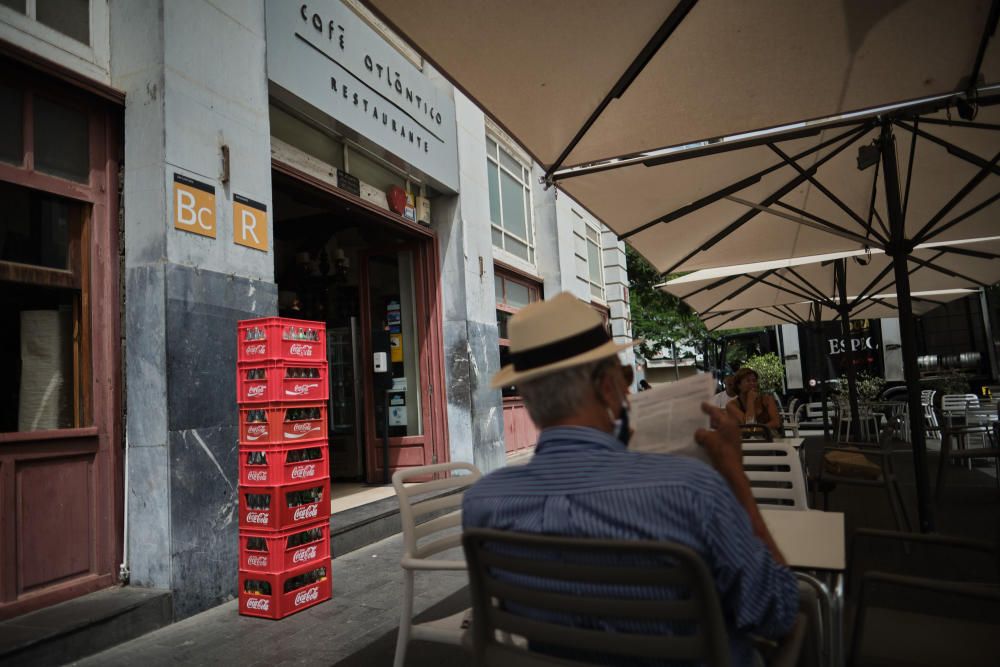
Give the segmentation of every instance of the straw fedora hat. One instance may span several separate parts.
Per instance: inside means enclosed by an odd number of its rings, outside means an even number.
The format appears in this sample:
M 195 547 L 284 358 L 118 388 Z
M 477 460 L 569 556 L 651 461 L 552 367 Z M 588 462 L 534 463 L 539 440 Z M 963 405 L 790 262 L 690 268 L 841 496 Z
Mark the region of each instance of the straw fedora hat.
M 615 343 L 610 337 L 602 319 L 597 312 L 567 292 L 563 292 L 548 300 L 532 303 L 518 312 L 509 322 L 510 356 L 512 363 L 502 368 L 492 379 L 492 388 L 507 386 L 534 379 L 559 370 L 609 357 L 640 342 Z

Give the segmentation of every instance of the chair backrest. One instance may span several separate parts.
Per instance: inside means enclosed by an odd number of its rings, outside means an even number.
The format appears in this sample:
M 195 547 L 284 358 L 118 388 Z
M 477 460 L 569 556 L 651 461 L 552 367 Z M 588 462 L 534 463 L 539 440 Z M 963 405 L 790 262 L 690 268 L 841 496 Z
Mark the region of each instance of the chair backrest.
M 968 408 L 977 408 L 979 404 L 978 396 L 974 394 L 950 394 L 942 396 L 941 409 L 943 413 L 954 413 L 963 412 Z
M 742 446 L 743 454 L 743 466 L 751 485 L 752 492 L 758 504 L 777 509 L 808 510 L 804 476 L 798 452 L 788 442 L 744 442 Z
M 799 398 L 792 398 L 789 402 L 788 408 L 785 412 L 790 416 L 790 421 L 795 421 L 797 418 L 797 410 L 799 403 Z
M 428 558 L 445 550 L 459 546 L 462 533 L 454 529 L 461 525 L 461 506 L 465 490 L 482 476 L 480 472 L 473 464 L 459 462 L 428 465 L 398 470 L 391 478 L 400 506 L 400 514 L 404 543 L 403 566 L 419 566 L 415 561 Z M 409 479 L 448 475 L 444 477 L 406 486 Z M 465 472 L 461 476 L 455 472 Z
M 683 661 L 726 666 L 730 664 L 728 637 L 713 579 L 703 560 L 690 548 L 669 542 L 600 540 L 517 533 L 483 529 L 469 529 L 462 537 L 468 565 L 473 613 L 472 633 L 475 664 L 490 666 L 522 665 L 526 666 L 608 664 L 628 658 Z M 529 647 L 497 641 L 497 631 L 526 639 Z
M 921 404 L 924 406 L 932 406 L 934 397 L 936 393 L 936 390 L 921 390 Z

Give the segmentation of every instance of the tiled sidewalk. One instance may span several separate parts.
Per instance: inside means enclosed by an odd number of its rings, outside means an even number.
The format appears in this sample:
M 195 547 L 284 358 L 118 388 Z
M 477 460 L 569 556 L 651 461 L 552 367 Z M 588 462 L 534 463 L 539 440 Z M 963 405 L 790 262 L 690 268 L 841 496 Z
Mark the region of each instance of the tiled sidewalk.
M 402 548 L 401 535 L 396 535 L 333 560 L 333 599 L 276 622 L 239 616 L 235 600 L 73 664 L 91 666 L 211 665 L 271 666 L 292 665 L 331 665 L 359 651 L 398 626 L 402 580 L 399 564 Z M 426 572 L 417 576 L 415 613 L 426 609 L 465 586 L 468 580 L 463 572 Z M 454 557 L 460 554 L 447 552 L 442 557 Z

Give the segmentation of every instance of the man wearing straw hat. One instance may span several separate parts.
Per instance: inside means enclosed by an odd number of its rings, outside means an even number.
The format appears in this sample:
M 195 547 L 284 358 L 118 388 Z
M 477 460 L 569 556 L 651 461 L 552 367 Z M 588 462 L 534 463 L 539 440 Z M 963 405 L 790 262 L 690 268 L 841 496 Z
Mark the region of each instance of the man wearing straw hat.
M 743 469 L 738 426 L 724 411 L 704 403 L 713 430 L 700 429 L 695 435 L 715 467 L 689 457 L 631 452 L 626 449 L 629 432 L 626 387 L 617 353 L 635 343 L 613 343 L 598 313 L 566 292 L 546 301 L 536 302 L 519 311 L 509 322 L 511 363 L 493 377 L 493 387 L 517 385 L 531 417 L 541 431 L 533 459 L 527 465 L 507 467 L 486 476 L 467 490 L 463 505 L 463 525 L 521 532 L 607 539 L 667 540 L 685 545 L 701 554 L 714 578 L 730 632 L 733 664 L 752 664 L 752 650 L 746 636 L 750 633 L 773 640 L 785 636 L 793 626 L 799 606 L 798 586 L 762 520 Z

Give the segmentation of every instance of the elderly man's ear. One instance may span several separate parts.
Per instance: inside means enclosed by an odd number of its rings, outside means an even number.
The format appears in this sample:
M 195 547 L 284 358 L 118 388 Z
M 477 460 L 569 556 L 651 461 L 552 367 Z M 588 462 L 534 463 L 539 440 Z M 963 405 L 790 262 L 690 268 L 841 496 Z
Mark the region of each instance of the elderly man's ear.
M 602 374 L 595 387 L 598 399 L 603 406 L 609 410 L 613 414 L 617 415 L 621 407 L 623 400 L 627 400 L 624 377 L 620 368 L 611 368 Z

